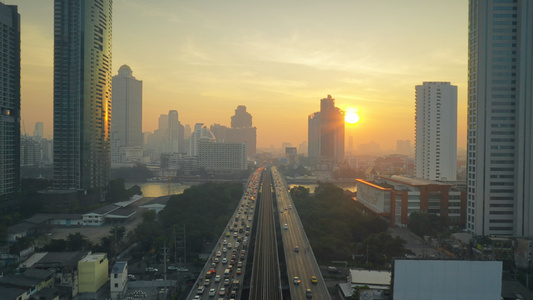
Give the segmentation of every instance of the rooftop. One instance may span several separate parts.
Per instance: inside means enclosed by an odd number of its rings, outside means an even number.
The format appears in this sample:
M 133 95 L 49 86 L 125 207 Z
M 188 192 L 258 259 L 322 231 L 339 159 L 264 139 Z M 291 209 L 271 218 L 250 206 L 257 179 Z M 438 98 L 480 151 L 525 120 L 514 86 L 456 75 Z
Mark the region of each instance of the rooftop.
M 357 284 L 368 285 L 369 287 L 380 286 L 390 286 L 391 282 L 391 271 L 378 271 L 370 270 L 354 269 L 350 269 L 351 281 L 352 284 Z

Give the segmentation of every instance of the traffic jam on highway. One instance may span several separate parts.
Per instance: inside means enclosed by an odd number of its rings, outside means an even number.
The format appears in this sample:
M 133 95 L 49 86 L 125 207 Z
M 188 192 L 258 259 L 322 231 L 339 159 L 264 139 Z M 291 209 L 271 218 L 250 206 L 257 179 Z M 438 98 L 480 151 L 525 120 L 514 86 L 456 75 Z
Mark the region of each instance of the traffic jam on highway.
M 260 168 L 252 174 L 238 207 L 228 224 L 223 234 L 219 240 L 205 266 L 196 283 L 195 287 L 189 295 L 188 299 L 205 299 L 218 297 L 218 299 L 234 299 L 238 298 L 240 289 L 242 288 L 242 280 L 246 265 L 247 251 L 250 241 L 250 236 L 252 229 L 255 207 L 255 203 L 257 199 L 261 176 L 263 168 Z

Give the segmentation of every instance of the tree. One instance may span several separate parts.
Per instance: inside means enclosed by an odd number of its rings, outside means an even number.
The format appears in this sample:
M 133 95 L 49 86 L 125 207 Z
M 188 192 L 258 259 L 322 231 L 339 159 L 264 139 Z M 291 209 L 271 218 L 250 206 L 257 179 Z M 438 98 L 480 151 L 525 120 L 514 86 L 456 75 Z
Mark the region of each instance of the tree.
M 117 178 L 110 181 L 108 186 L 108 190 L 105 197 L 107 202 L 118 202 L 127 200 L 129 198 L 127 192 L 126 194 L 125 185 L 125 180 L 122 178 Z
M 148 223 L 156 221 L 157 215 L 155 211 L 156 210 L 144 210 L 142 214 L 143 222 Z
M 69 234 L 67 237 L 67 246 L 70 251 L 75 251 L 84 250 L 91 247 L 91 244 L 89 240 L 83 235 L 79 232 L 74 233 L 76 234 Z

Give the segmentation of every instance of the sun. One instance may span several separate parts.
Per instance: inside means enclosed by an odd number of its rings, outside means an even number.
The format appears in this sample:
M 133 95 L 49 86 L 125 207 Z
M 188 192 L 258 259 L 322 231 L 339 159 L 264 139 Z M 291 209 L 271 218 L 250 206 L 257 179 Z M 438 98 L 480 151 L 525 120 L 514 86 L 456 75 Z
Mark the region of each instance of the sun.
M 351 111 L 347 111 L 345 115 L 345 119 L 346 123 L 350 124 L 354 124 L 358 122 L 360 119 L 360 118 L 357 112 Z

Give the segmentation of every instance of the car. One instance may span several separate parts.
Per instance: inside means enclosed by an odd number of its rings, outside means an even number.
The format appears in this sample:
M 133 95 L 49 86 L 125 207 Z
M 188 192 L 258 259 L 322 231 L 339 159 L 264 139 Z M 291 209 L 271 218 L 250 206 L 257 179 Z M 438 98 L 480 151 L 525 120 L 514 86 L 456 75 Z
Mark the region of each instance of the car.
M 228 243 L 226 239 L 223 240 L 223 245 L 227 245 L 227 243 Z
M 197 295 L 195 295 L 193 299 L 194 300 L 200 300 L 201 298 L 201 296 Z
M 227 258 L 223 257 L 225 258 L 222 258 L 222 264 L 226 264 L 227 262 Z
M 289 205 L 289 209 L 292 210 L 292 205 Z
M 228 286 L 230 284 L 230 280 L 227 278 L 225 279 L 224 280 L 224 284 L 223 282 L 224 286 Z
M 197 294 L 203 294 L 205 290 L 205 287 L 203 286 L 199 286 L 197 290 Z
M 311 283 L 316 284 L 318 283 L 317 277 L 313 275 L 312 277 L 311 275 Z
M 226 292 L 225 288 L 220 288 L 219 292 L 219 296 L 225 296 Z
M 222 251 L 224 253 L 228 252 L 227 251 L 227 248 L 224 247 Z
M 220 260 L 219 259 L 218 257 L 217 257 L 213 260 L 215 264 L 218 264 Z
M 216 254 L 217 257 L 220 257 L 221 255 L 221 251 L 217 251 Z
M 243 273 L 242 272 L 241 268 L 237 268 L 236 273 L 237 274 L 239 275 Z
M 306 289 L 306 298 L 312 298 L 312 293 L 311 289 Z
M 205 279 L 204 284 L 204 286 L 209 286 L 210 284 L 210 279 Z
M 230 299 L 235 299 L 236 297 L 236 291 L 234 290 L 232 290 L 230 294 Z
M 235 247 L 239 247 L 240 245 L 239 241 L 238 243 L 237 241 L 235 244 Z
M 235 239 L 238 235 L 237 232 L 234 232 L 233 236 Z
M 228 249 L 231 249 L 232 248 L 232 244 L 230 243 L 228 243 L 227 246 Z
M 220 282 L 221 280 L 221 276 L 220 275 L 216 275 L 214 279 L 214 282 Z
M 241 262 L 240 260 L 237 264 L 238 269 L 239 268 L 242 268 L 243 264 L 242 260 Z
M 299 251 L 299 247 L 297 246 L 293 249 L 295 250 L 293 251 L 298 253 Z
M 179 268 L 177 266 L 173 266 L 171 265 L 167 267 L 167 269 L 173 271 L 177 271 Z
M 211 297 L 215 296 L 216 292 L 215 289 L 210 289 L 209 292 L 209 297 Z
M 300 284 L 300 280 L 296 275 L 293 279 L 293 283 L 296 285 L 299 285 Z
M 128 275 L 127 274 L 128 280 L 135 281 L 136 279 L 135 275 L 131 274 L 129 274 Z
M 153 267 L 147 267 L 146 270 L 148 272 L 158 272 L 158 269 Z

